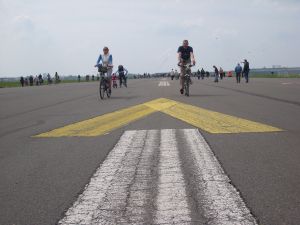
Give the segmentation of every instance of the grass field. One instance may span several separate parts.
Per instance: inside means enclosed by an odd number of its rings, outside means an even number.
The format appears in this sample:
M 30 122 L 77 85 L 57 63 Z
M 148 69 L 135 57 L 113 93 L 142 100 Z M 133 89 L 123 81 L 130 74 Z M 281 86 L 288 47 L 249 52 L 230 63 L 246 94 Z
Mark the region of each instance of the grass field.
M 20 82 L 16 81 L 6 82 L 1 82 L 0 80 L 0 88 L 18 87 L 22 87 L 21 86 Z M 78 83 L 78 81 L 76 80 L 63 80 L 59 83 Z M 80 81 L 83 82 L 87 82 L 84 80 Z M 91 81 L 91 80 L 88 82 L 95 82 L 96 80 L 95 81 Z M 44 84 L 44 85 L 48 85 L 46 84 L 48 83 Z
M 16 87 L 20 86 L 20 83 L 18 82 L 0 82 L 0 88 L 11 87 Z
M 257 78 L 300 78 L 300 74 L 296 75 L 297 74 L 292 75 L 288 75 L 276 74 L 250 74 L 250 77 Z

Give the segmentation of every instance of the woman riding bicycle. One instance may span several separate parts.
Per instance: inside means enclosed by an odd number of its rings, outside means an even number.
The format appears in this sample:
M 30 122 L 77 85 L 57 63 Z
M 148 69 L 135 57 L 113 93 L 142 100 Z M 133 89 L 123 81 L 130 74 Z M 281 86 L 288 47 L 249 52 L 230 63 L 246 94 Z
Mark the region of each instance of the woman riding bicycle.
M 111 88 L 112 84 L 111 77 L 113 69 L 113 60 L 112 56 L 109 52 L 109 51 L 108 47 L 104 47 L 103 50 L 103 54 L 100 54 L 98 58 L 97 62 L 95 66 L 96 67 L 100 68 L 102 66 L 107 68 L 107 77 L 109 81 L 109 93 L 111 93 Z
M 178 54 L 178 65 L 181 65 L 180 68 L 180 84 L 181 86 L 180 93 L 183 94 L 184 83 L 183 81 L 185 73 L 185 68 L 183 67 L 181 66 L 185 65 L 190 64 L 195 65 L 195 58 L 193 52 L 193 48 L 189 46 L 188 40 L 184 40 L 183 43 L 183 45 L 179 47 L 177 52 Z

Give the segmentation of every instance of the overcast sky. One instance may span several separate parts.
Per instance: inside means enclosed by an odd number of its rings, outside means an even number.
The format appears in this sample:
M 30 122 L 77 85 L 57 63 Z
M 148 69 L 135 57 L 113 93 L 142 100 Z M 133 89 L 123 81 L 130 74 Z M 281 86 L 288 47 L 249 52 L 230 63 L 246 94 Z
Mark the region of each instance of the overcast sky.
M 97 72 L 93 66 L 104 46 L 108 46 L 113 57 L 115 67 L 122 63 L 131 73 L 157 72 L 168 71 L 176 67 L 177 57 L 177 49 L 184 39 L 188 39 L 195 52 L 197 67 L 211 70 L 213 65 L 221 66 L 226 70 L 234 68 L 235 64 L 245 58 L 250 62 L 250 67 L 269 67 L 273 65 L 294 66 L 300 66 L 300 0 L 104 0 L 0 0 L 0 77 L 9 76 L 18 76 L 48 72 L 52 74 L 56 71 L 61 75 L 78 74 L 91 74 Z

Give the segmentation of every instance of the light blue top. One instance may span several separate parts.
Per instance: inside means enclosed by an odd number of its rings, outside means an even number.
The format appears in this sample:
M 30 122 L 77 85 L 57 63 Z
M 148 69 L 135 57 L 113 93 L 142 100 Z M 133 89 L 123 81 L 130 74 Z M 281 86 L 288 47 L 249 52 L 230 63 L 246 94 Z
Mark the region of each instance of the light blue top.
M 101 55 L 103 54 L 100 54 L 98 60 L 97 59 L 97 64 L 98 66 L 101 62 L 104 63 L 103 59 L 105 58 Z M 113 64 L 113 61 L 111 53 L 108 58 L 108 64 L 111 65 Z
M 235 72 L 237 73 L 241 73 L 242 71 L 242 67 L 238 64 L 235 68 Z

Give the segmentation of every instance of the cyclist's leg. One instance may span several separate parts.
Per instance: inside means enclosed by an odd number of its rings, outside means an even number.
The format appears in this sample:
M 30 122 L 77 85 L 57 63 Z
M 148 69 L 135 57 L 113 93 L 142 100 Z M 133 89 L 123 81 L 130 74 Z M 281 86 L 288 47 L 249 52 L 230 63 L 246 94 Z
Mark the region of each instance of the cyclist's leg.
M 112 68 L 109 68 L 107 72 L 107 75 L 109 83 L 109 89 L 111 93 L 112 81 L 111 77 L 112 75 Z
M 111 77 L 108 77 L 108 80 L 109 90 L 111 94 L 112 83 L 112 81 Z
M 125 87 L 125 78 L 123 73 L 121 76 L 122 83 Z
M 190 69 L 189 68 L 189 73 L 190 77 L 189 80 L 189 84 L 192 85 L 193 84 L 192 77 L 193 75 Z
M 180 67 L 180 73 L 179 77 L 180 81 L 180 88 L 181 86 L 180 92 L 183 93 L 184 85 L 184 77 L 185 71 L 184 67 Z
M 123 83 L 126 88 L 126 78 L 124 73 L 123 75 Z
M 119 81 L 119 87 L 123 86 L 122 85 L 122 78 L 120 74 L 119 75 L 118 77 Z

